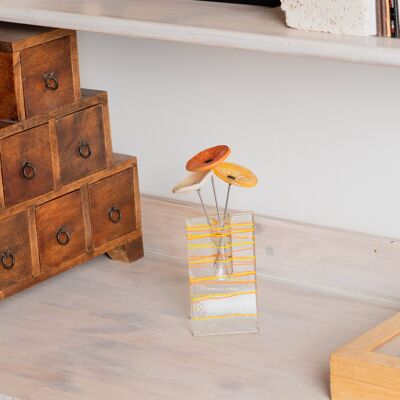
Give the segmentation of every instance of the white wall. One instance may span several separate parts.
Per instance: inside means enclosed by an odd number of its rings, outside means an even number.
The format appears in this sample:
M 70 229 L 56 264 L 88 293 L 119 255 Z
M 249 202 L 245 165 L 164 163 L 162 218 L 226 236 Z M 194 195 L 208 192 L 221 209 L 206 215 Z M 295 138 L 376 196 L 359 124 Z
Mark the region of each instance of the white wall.
M 171 197 L 170 189 L 185 173 L 184 165 L 187 159 L 200 149 L 218 144 L 229 144 L 232 149 L 231 160 L 251 168 L 260 178 L 256 189 L 233 189 L 231 206 L 241 209 L 250 209 L 272 216 L 400 238 L 400 148 L 399 121 L 400 71 L 395 69 L 264 54 L 244 51 L 146 40 L 139 40 L 80 32 L 79 43 L 82 86 L 109 90 L 114 151 L 138 155 L 142 193 Z M 187 200 L 195 200 L 190 194 Z

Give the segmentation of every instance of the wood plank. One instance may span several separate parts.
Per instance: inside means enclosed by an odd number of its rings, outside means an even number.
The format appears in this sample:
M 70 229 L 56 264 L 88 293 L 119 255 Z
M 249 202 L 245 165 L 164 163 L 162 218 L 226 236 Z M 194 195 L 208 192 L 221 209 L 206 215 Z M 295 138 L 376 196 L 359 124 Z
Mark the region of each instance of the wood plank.
M 346 354 L 335 352 L 331 358 L 331 377 L 343 377 L 351 380 L 355 382 L 361 382 L 376 386 L 394 390 L 400 393 L 400 359 L 380 354 L 369 352 L 350 352 Z
M 99 0 L 91 2 L 82 7 L 81 1 L 73 0 L 58 2 L 47 0 L 19 0 L 17 5 L 14 0 L 1 0 L 0 20 L 46 26 L 51 21 L 57 21 L 57 25 L 64 28 L 105 33 L 133 37 L 157 39 L 232 48 L 260 51 L 272 53 L 304 56 L 361 63 L 400 66 L 400 42 L 389 38 L 371 37 L 356 37 L 313 32 L 305 32 L 289 28 L 285 25 L 283 11 L 279 8 L 270 9 L 265 7 L 189 0 Z
M 374 351 L 400 334 L 400 312 L 394 316 L 361 336 L 353 340 L 349 343 L 333 353 L 331 357 L 331 377 L 342 377 L 357 382 L 361 382 L 376 386 L 393 390 L 400 393 L 400 358 Z M 351 386 L 345 385 L 350 395 L 352 390 Z M 345 389 L 343 388 L 343 394 Z
M 78 189 L 85 184 L 90 184 L 119 172 L 136 165 L 136 157 L 128 156 L 114 153 L 114 160 L 113 167 L 106 169 L 77 180 L 69 184 L 64 185 L 57 190 L 50 191 L 39 196 L 25 201 L 0 211 L 0 220 L 1 220 L 24 210 L 33 205 L 39 205 L 51 200 L 62 195 Z
M 16 120 L 24 120 L 26 117 L 25 108 L 25 104 L 23 88 L 23 82 L 21 64 L 21 53 L 19 52 L 12 53 L 13 63 L 13 81 L 15 93 L 16 118 Z
M 88 187 L 89 186 L 85 185 L 81 187 L 82 204 L 83 208 L 83 213 L 85 232 L 86 252 L 88 253 L 92 253 L 94 248 L 93 244 L 92 235 L 92 229 L 90 217 L 90 207 L 89 200 Z
M 383 345 L 376 349 L 375 351 L 379 353 L 384 354 L 395 357 L 400 358 L 400 334 L 395 337 L 391 339 Z
M 56 120 L 53 118 L 48 121 L 48 124 L 50 133 L 50 137 L 51 155 L 52 159 L 53 177 L 53 185 L 56 190 L 61 184 L 60 168 L 59 153 L 58 141 L 57 137 L 56 124 Z
M 126 243 L 107 252 L 107 254 L 111 259 L 115 261 L 119 261 L 127 263 L 131 263 L 143 257 L 144 256 L 143 241 L 142 237 L 140 237 L 133 241 Z
M 71 61 L 71 65 L 73 73 L 73 88 L 75 101 L 79 101 L 81 94 L 80 75 L 79 64 L 78 50 L 77 37 L 76 32 L 72 32 L 70 36 Z
M 393 301 L 360 295 L 361 275 L 370 273 L 369 266 L 359 252 L 360 242 L 367 241 L 361 248 L 370 248 L 372 237 L 362 235 L 357 241 L 356 234 L 302 225 L 307 240 L 301 239 L 299 224 L 258 218 L 257 237 L 260 253 L 264 253 L 258 268 L 258 291 L 261 330 L 259 334 L 193 338 L 190 332 L 190 314 L 185 245 L 184 215 L 200 211 L 191 204 L 176 204 L 145 197 L 142 201 L 144 235 L 146 248 L 145 257 L 129 267 L 100 257 L 22 292 L 0 303 L 0 351 L 7 363 L 0 376 L 0 392 L 23 399 L 39 400 L 96 400 L 104 398 L 131 400 L 133 392 L 143 400 L 171 399 L 215 400 L 220 398 L 262 400 L 267 397 L 276 400 L 327 400 L 329 396 L 329 356 L 332 351 L 395 313 L 400 304 Z M 329 278 L 344 261 L 352 280 L 346 290 L 332 290 L 342 282 L 338 275 L 327 288 L 324 282 L 315 281 L 312 273 L 323 267 Z M 387 260 L 379 265 L 380 279 L 375 279 L 376 293 L 382 293 L 393 278 L 391 273 L 392 264 Z M 333 265 L 312 254 L 310 249 L 323 244 L 335 239 L 336 246 L 325 245 L 325 256 L 330 259 L 338 253 Z M 392 259 L 393 266 L 399 257 L 395 253 L 384 256 Z M 265 243 L 269 244 L 269 255 L 265 251 Z M 166 220 L 171 222 L 168 227 L 163 225 Z M 291 279 L 287 278 L 288 271 L 292 271 Z M 346 244 L 351 238 L 353 246 Z M 123 244 L 116 241 L 114 247 Z M 60 270 L 69 268 L 61 265 Z
M 4 192 L 3 179 L 2 168 L 1 149 L 1 141 L 0 144 L 0 210 L 5 208 L 5 199 Z
M 28 278 L 0 292 L 0 300 L 8 297 L 22 290 L 30 287 L 68 270 L 90 260 L 94 257 L 104 254 L 124 244 L 135 240 L 141 237 L 141 231 L 136 230 L 96 248 L 90 253 L 82 254 L 74 258 L 62 262 L 58 265 L 44 271 L 36 276 Z
M 107 167 L 111 166 L 113 161 L 112 158 L 112 143 L 111 130 L 110 117 L 108 99 L 107 92 L 105 95 L 106 99 L 103 103 L 103 112 L 102 114 L 103 118 L 104 136 L 106 152 L 106 159 Z
M 400 257 L 400 240 L 364 234 L 337 229 L 329 229 L 316 225 L 296 223 L 292 221 L 257 215 L 255 217 L 256 231 L 257 270 L 269 279 L 290 282 L 301 285 L 316 286 L 333 295 L 355 296 L 384 303 L 400 305 L 400 269 L 397 262 Z M 142 208 L 152 212 L 152 218 L 148 220 L 146 228 L 148 235 L 145 241 L 145 248 L 150 251 L 185 259 L 187 254 L 186 244 L 184 240 L 177 240 L 170 232 L 176 232 L 184 238 L 185 232 L 185 218 L 204 215 L 199 204 L 168 200 L 151 196 L 147 196 Z M 357 335 L 348 337 L 342 345 L 367 331 L 359 330 Z M 383 318 L 377 322 L 384 322 Z
M 333 400 L 353 400 L 357 399 L 368 400 L 398 400 L 400 397 L 400 391 L 385 388 L 361 382 L 357 382 L 353 380 L 341 377 L 334 376 L 331 378 L 332 396 Z
M 32 276 L 36 276 L 40 274 L 40 267 L 39 250 L 37 237 L 36 216 L 35 211 L 35 207 L 30 207 L 28 210 L 29 229 L 30 245 L 31 250 L 32 270 Z
M 337 351 L 337 353 L 345 355 L 351 352 L 364 351 L 368 351 L 370 352 L 375 350 L 379 347 L 386 343 L 396 336 L 400 334 L 400 312 L 391 318 L 357 338 L 356 338 L 347 344 Z
M 43 284 L 21 293 L 0 304 L 3 325 L 0 331 L 0 346 L 3 356 L 10 360 L 8 367 L 0 378 L 0 391 L 22 398 L 29 392 L 32 399 L 94 399 L 112 397 L 118 399 L 130 399 L 131 393 L 140 393 L 141 400 L 156 399 L 162 392 L 164 400 L 185 398 L 189 395 L 196 400 L 226 397 L 234 399 L 265 399 L 265 393 L 277 400 L 300 399 L 327 400 L 328 366 L 329 352 L 336 347 L 347 334 L 354 332 L 359 324 L 364 328 L 394 311 L 385 307 L 327 295 L 322 291 L 302 288 L 279 282 L 272 282 L 260 277 L 259 296 L 261 311 L 261 333 L 253 335 L 237 335 L 194 339 L 190 333 L 186 262 L 169 257 L 148 254 L 144 259 L 136 262 L 132 268 L 100 258 L 84 266 L 73 269 Z M 210 375 L 210 360 L 212 356 L 214 373 Z M 22 313 L 17 320 L 15 309 L 21 309 Z M 361 317 L 360 312 L 368 315 L 368 321 Z M 48 368 L 49 361 L 52 366 L 50 374 Z M 12 335 L 16 328 L 20 334 Z M 29 345 L 25 340 L 29 333 Z
M 17 100 L 15 91 L 18 78 L 14 72 L 14 66 L 15 58 L 12 54 L 0 52 L 0 68 L 2 72 L 0 76 L 0 90 L 2 94 L 0 98 L 0 120 L 6 120 L 10 121 L 17 120 L 18 116 L 17 104 Z
M 142 225 L 142 213 L 141 200 L 139 184 L 138 170 L 137 163 L 133 168 L 132 170 L 134 187 L 134 193 L 135 215 L 135 220 L 137 229 L 141 229 Z
M 45 114 L 14 123 L 10 122 L 2 122 L 0 125 L 0 139 L 13 135 L 20 132 L 48 122 L 49 119 L 60 118 L 64 116 L 75 112 L 80 109 L 86 108 L 107 101 L 107 96 L 106 92 L 86 89 L 82 89 L 81 94 L 81 99 L 74 103 L 63 106 L 54 111 L 51 111 Z
M 0 51 L 15 52 L 34 46 L 41 43 L 45 43 L 53 40 L 75 34 L 70 30 L 46 27 L 40 27 L 32 25 L 21 24 L 17 26 L 6 22 L 0 22 Z

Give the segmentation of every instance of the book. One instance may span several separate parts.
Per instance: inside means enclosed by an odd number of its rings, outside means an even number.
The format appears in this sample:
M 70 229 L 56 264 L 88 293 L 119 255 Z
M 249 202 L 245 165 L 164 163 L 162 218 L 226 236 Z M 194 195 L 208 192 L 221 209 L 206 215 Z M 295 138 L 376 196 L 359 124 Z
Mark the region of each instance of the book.
M 379 0 L 377 0 L 376 3 L 376 18 L 377 34 L 378 36 L 382 36 L 383 32 L 382 21 L 382 2 Z
M 398 4 L 397 0 L 389 0 L 389 29 L 390 35 L 387 36 L 394 37 L 398 37 L 399 35 L 398 14 Z
M 382 36 L 391 37 L 391 33 L 390 16 L 390 1 L 392 0 L 384 0 L 384 7 L 383 11 L 384 11 L 383 15 L 384 27 L 384 35 Z

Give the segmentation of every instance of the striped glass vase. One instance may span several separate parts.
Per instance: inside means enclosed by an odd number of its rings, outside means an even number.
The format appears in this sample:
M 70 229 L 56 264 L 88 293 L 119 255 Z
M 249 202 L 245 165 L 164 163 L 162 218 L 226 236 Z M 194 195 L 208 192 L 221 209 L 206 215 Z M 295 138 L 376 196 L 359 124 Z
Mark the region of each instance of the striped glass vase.
M 225 221 L 220 221 L 215 215 L 208 220 L 200 217 L 188 219 L 186 223 L 187 231 L 189 277 L 190 288 L 192 329 L 194 336 L 254 332 L 258 332 L 258 321 L 256 287 L 256 270 L 254 224 L 253 213 L 238 213 L 225 216 Z

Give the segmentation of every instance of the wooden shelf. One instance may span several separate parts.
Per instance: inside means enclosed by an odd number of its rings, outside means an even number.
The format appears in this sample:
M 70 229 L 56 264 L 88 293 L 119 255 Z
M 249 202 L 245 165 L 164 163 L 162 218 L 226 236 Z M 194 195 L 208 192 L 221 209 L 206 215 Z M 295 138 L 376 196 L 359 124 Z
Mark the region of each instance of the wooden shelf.
M 0 20 L 5 21 L 38 25 L 53 25 L 58 27 L 126 36 L 156 39 L 259 51 L 282 54 L 308 56 L 326 59 L 381 65 L 400 66 L 400 40 L 374 37 L 355 37 L 299 31 L 285 27 L 283 12 L 279 8 L 271 9 L 264 7 L 183 0 L 66 0 L 61 2 L 46 0 L 0 0 Z
M 217 399 L 329 400 L 329 357 L 331 352 L 389 318 L 399 310 L 400 300 L 399 241 L 258 216 L 256 236 L 257 249 L 258 299 L 260 318 L 260 334 L 252 334 L 193 338 L 190 331 L 190 309 L 186 260 L 187 254 L 184 225 L 187 217 L 203 214 L 199 206 L 145 197 L 142 201 L 145 257 L 131 265 L 112 262 L 104 257 L 68 271 L 0 303 L 1 320 L 0 345 L 2 359 L 7 361 L 0 375 L 0 392 L 19 399 L 42 400 L 96 400 L 101 399 L 180 400 L 184 399 L 203 400 Z

